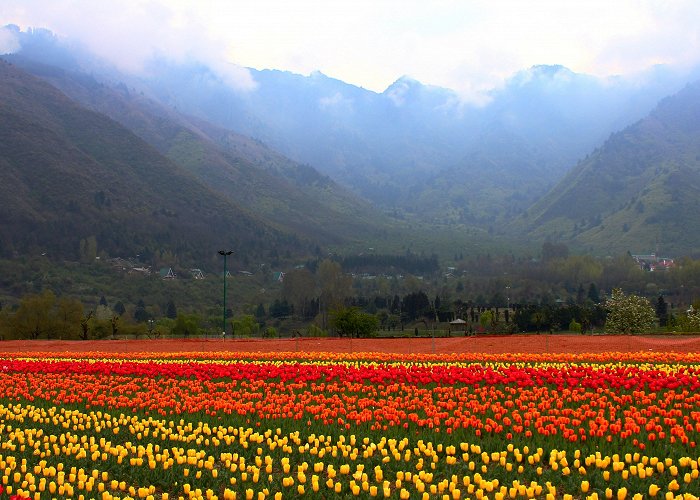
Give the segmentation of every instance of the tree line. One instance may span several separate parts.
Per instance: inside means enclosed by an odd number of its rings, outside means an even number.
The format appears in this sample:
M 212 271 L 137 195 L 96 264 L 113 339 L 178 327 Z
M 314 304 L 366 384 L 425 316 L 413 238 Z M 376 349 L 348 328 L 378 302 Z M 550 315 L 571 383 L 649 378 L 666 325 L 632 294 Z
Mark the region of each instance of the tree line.
M 669 271 L 651 273 L 640 269 L 629 255 L 602 259 L 571 255 L 561 245 L 548 245 L 539 259 L 483 255 L 460 261 L 448 277 L 441 272 L 420 278 L 413 276 L 352 276 L 340 261 L 329 259 L 314 261 L 288 271 L 281 283 L 266 283 L 267 292 L 245 296 L 236 277 L 228 291 L 238 294 L 226 309 L 225 321 L 227 332 L 236 336 L 307 334 L 346 334 L 339 318 L 356 317 L 347 310 L 376 317 L 378 330 L 394 330 L 446 326 L 452 319 L 462 318 L 473 331 L 515 332 L 603 330 L 607 315 L 605 304 L 615 288 L 651 300 L 658 327 L 671 331 L 694 331 L 686 311 L 700 290 L 700 261 L 682 259 Z M 24 280 L 34 285 L 19 300 L 0 303 L 0 334 L 5 338 L 98 338 L 128 335 L 139 337 L 217 335 L 222 329 L 220 281 L 216 280 L 187 283 L 168 283 L 131 277 L 132 289 L 125 295 L 116 288 L 110 291 L 110 305 L 103 295 L 98 303 L 67 293 L 62 285 L 72 280 L 47 266 L 6 269 L 0 282 L 17 283 Z M 98 294 L 100 286 L 96 283 L 84 288 Z

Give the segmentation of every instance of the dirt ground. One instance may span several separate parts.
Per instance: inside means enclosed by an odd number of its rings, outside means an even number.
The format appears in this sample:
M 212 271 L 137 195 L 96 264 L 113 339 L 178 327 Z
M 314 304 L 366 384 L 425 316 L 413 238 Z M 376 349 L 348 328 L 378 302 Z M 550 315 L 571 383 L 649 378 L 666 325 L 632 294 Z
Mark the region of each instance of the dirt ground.
M 307 338 L 268 340 L 253 339 L 199 340 L 170 339 L 164 340 L 122 340 L 76 341 L 43 340 L 25 341 L 0 341 L 0 352 L 98 352 L 113 353 L 136 352 L 213 352 L 222 351 L 245 352 L 370 352 L 443 354 L 448 353 L 580 353 L 657 351 L 672 352 L 700 352 L 700 336 L 669 337 L 653 336 L 593 336 L 571 335 L 534 335 L 523 335 L 462 337 L 442 338 L 364 339 L 332 338 Z

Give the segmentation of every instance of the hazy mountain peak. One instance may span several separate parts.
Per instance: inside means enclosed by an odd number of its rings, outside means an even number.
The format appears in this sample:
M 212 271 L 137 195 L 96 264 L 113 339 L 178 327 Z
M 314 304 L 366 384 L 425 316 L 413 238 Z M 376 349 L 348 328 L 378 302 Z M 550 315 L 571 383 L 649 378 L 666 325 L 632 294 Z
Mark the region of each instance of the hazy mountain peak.
M 455 92 L 449 89 L 430 85 L 426 85 L 415 79 L 409 76 L 404 75 L 391 84 L 382 94 L 387 97 L 398 107 L 411 103 L 422 101 L 422 104 L 427 105 L 432 108 L 438 108 L 460 102 Z
M 541 65 L 533 65 L 529 70 L 530 72 L 545 76 L 551 76 L 559 74 L 574 74 L 571 70 L 566 67 L 562 65 L 557 64 L 551 65 L 543 64 Z
M 522 87 L 535 84 L 564 83 L 572 82 L 576 77 L 581 76 L 562 65 L 536 65 L 517 73 L 508 81 L 509 86 Z
M 404 75 L 394 82 L 382 93 L 393 102 L 395 106 L 400 107 L 404 105 L 411 94 L 418 90 L 422 85 L 416 80 L 410 77 Z

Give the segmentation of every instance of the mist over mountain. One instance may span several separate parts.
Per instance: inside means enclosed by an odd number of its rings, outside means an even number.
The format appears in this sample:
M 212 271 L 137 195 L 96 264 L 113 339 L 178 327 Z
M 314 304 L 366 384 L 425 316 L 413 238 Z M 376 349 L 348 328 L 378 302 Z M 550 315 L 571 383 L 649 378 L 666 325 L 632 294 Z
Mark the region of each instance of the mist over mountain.
M 108 85 L 83 72 L 63 69 L 30 60 L 21 55 L 7 57 L 16 65 L 47 81 L 89 109 L 105 114 L 129 129 L 170 159 L 193 174 L 210 189 L 267 219 L 270 224 L 293 230 L 298 234 L 325 244 L 349 243 L 352 239 L 373 237 L 380 230 L 382 217 L 366 203 L 360 200 L 311 167 L 294 162 L 256 141 L 200 120 L 185 116 L 127 88 L 123 83 Z
M 366 236 L 387 238 L 387 223 L 370 204 L 358 201 L 358 195 L 385 212 L 438 227 L 467 228 L 476 226 L 495 234 L 509 235 L 513 227 L 528 227 L 539 237 L 569 237 L 544 225 L 541 213 L 564 176 L 613 134 L 646 116 L 662 98 L 679 90 L 695 73 L 659 66 L 632 77 L 596 78 L 556 65 L 535 66 L 516 73 L 502 87 L 491 90 L 480 105 L 464 102 L 456 92 L 402 77 L 380 94 L 315 72 L 307 76 L 276 70 L 247 70 L 254 84 L 246 89 L 231 85 L 221 71 L 196 61 L 177 62 L 161 57 L 153 59 L 140 74 L 124 74 L 79 48 L 66 45 L 46 30 L 16 32 L 21 47 L 7 58 L 48 80 L 85 106 L 105 114 L 120 122 L 171 160 L 185 167 L 209 188 L 304 236 L 320 235 L 330 242 L 360 241 Z M 574 241 L 588 242 L 585 234 Z M 590 248 L 602 248 L 598 243 L 591 242 Z M 510 224 L 515 218 L 526 223 Z
M 560 241 L 566 241 L 590 250 L 613 253 L 630 250 L 640 253 L 660 252 L 674 254 L 685 253 L 696 254 L 700 252 L 700 232 L 697 228 L 697 215 L 700 211 L 700 82 L 691 83 L 674 95 L 662 100 L 647 117 L 611 136 L 602 146 L 574 168 L 544 197 L 529 209 L 523 219 L 527 233 Z
M 305 255 L 312 251 L 314 243 L 272 225 L 201 184 L 194 176 L 118 123 L 101 114 L 83 108 L 52 86 L 0 59 L 0 176 L 0 255 L 7 257 L 46 253 L 55 258 L 91 258 L 103 251 L 110 255 L 133 257 L 138 254 L 148 262 L 158 262 L 206 265 L 216 259 L 216 251 L 221 247 L 232 248 L 244 262 L 271 252 Z
M 559 67 L 535 67 L 515 75 L 503 88 L 492 91 L 488 104 L 479 107 L 463 103 L 454 92 L 422 84 L 409 78 L 401 78 L 380 95 L 316 73 L 307 77 L 279 71 L 250 71 L 258 88 L 244 93 L 230 88 L 209 69 L 201 66 L 173 66 L 161 61 L 149 69 L 156 77 L 143 79 L 141 83 L 164 103 L 219 125 L 259 139 L 293 159 L 307 163 L 380 206 L 402 209 L 430 221 L 448 221 L 486 226 L 513 216 L 533 202 L 565 174 L 568 168 L 616 130 L 644 116 L 663 97 L 679 89 L 684 82 L 659 68 L 635 82 L 619 79 L 601 80 Z

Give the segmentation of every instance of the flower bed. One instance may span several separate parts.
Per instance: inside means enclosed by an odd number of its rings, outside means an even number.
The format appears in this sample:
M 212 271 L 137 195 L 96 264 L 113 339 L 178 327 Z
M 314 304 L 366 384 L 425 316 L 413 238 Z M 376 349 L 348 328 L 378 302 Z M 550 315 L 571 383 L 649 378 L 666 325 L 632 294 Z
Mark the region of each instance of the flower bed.
M 4 494 L 24 497 L 143 498 L 251 498 L 348 496 L 406 498 L 547 498 L 617 498 L 683 496 L 694 499 L 700 489 L 697 442 L 700 435 L 700 354 L 646 353 L 454 355 L 355 353 L 131 353 L 127 355 L 88 353 L 5 353 L 0 360 L 0 473 Z

